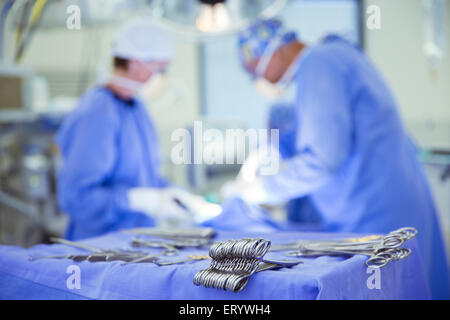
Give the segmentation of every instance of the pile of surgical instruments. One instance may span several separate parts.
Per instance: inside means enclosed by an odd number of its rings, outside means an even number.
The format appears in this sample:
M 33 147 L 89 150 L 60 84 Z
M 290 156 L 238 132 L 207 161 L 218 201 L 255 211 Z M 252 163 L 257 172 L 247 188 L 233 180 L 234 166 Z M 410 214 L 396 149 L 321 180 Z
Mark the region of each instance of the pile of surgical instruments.
M 193 281 L 195 285 L 199 285 L 237 292 L 241 291 L 246 285 L 250 276 L 257 272 L 270 269 L 275 269 L 297 265 L 302 262 L 291 262 L 269 261 L 263 259 L 270 248 L 272 242 L 262 239 L 243 239 L 241 240 L 230 240 L 226 242 L 217 242 L 212 245 L 210 249 L 209 254 L 212 259 L 210 267 L 200 271 L 196 274 Z
M 281 251 L 288 251 L 286 255 L 292 257 L 340 256 L 357 255 L 365 255 L 369 257 L 365 264 L 369 267 L 380 268 L 385 266 L 392 261 L 408 258 L 412 250 L 403 246 L 405 242 L 415 237 L 419 232 L 413 228 L 403 228 L 392 232 L 384 236 L 376 235 L 353 239 L 335 240 L 301 240 L 290 243 L 271 246 L 271 242 L 262 238 L 252 239 L 231 240 L 224 242 L 213 242 L 212 239 L 216 234 L 214 230 L 207 228 L 202 229 L 172 230 L 148 229 L 138 229 L 126 231 L 136 236 L 131 240 L 130 247 L 116 250 L 95 248 L 85 244 L 61 239 L 53 239 L 54 242 L 90 251 L 86 254 L 71 254 L 42 257 L 30 257 L 30 260 L 49 259 L 71 259 L 75 261 L 103 262 L 112 261 L 120 261 L 124 264 L 137 263 L 153 263 L 159 266 L 164 266 L 208 259 L 212 259 L 209 268 L 197 272 L 193 280 L 195 285 L 238 292 L 244 288 L 253 274 L 260 271 L 292 267 L 303 262 L 299 261 L 271 261 L 264 258 L 268 252 Z M 203 255 L 193 255 L 177 260 L 168 260 L 164 257 L 178 256 L 182 248 L 204 249 L 209 246 L 209 256 Z M 159 252 L 153 253 L 143 249 L 156 249 L 163 249 Z
M 310 257 L 330 255 L 364 255 L 369 257 L 365 264 L 372 268 L 380 268 L 386 266 L 389 262 L 403 259 L 408 257 L 411 253 L 411 249 L 403 247 L 403 244 L 417 235 L 418 231 L 413 228 L 403 228 L 392 232 L 385 236 L 372 236 L 356 239 L 337 240 L 327 241 L 299 241 L 289 244 L 274 246 L 271 251 L 295 250 L 286 254 L 291 257 Z
M 164 257 L 178 256 L 182 248 L 201 248 L 210 245 L 211 238 L 215 235 L 214 229 L 206 228 L 201 229 L 177 230 L 141 229 L 131 230 L 128 232 L 140 236 L 150 236 L 164 238 L 164 240 L 146 239 L 138 237 L 134 238 L 131 242 L 131 248 L 150 249 L 158 248 L 163 250 L 157 253 L 151 253 L 145 250 L 133 250 L 129 248 L 121 249 L 103 249 L 90 246 L 82 243 L 56 238 L 51 239 L 55 243 L 62 244 L 84 250 L 89 251 L 87 254 L 71 254 L 35 257 L 33 256 L 28 259 L 32 261 L 44 259 L 70 259 L 77 262 L 85 261 L 96 262 L 122 261 L 122 265 L 137 263 L 154 263 L 159 266 L 165 266 L 193 261 L 209 259 L 209 256 L 201 255 L 191 255 L 186 258 L 175 260 L 164 260 Z

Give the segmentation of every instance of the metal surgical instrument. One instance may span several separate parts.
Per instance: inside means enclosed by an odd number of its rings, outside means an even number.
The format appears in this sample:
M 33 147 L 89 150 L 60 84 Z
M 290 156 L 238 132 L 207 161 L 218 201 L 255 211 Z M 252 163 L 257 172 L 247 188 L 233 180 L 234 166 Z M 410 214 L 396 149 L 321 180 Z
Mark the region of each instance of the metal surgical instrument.
M 197 248 L 202 247 L 209 244 L 209 240 L 199 239 L 177 239 L 170 242 L 156 241 L 151 241 L 138 238 L 134 238 L 132 242 L 132 247 L 139 247 L 160 248 L 164 248 L 168 251 L 174 253 L 174 255 L 178 254 L 178 249 L 185 248 Z
M 197 260 L 202 260 L 195 256 L 190 256 L 189 260 L 177 261 L 168 261 L 157 263 L 160 256 L 174 256 L 179 254 L 179 249 L 187 247 L 198 248 L 203 246 L 209 243 L 209 239 L 204 239 L 190 238 L 184 239 L 178 238 L 172 242 L 156 241 L 149 241 L 137 238 L 132 241 L 131 245 L 135 247 L 160 248 L 164 249 L 160 252 L 151 254 L 147 252 L 139 251 L 134 251 L 126 249 L 120 250 L 102 249 L 75 242 L 57 238 L 52 238 L 53 242 L 89 251 L 89 254 L 67 254 L 36 257 L 32 256 L 28 259 L 31 261 L 46 259 L 70 259 L 77 262 L 86 261 L 92 262 L 123 261 L 122 265 L 147 262 L 152 262 L 158 265 L 162 266 Z
M 77 262 L 84 261 L 94 262 L 121 261 L 125 261 L 126 263 L 141 262 L 155 262 L 158 255 L 150 255 L 145 252 L 125 250 L 119 250 L 101 249 L 87 245 L 58 238 L 50 238 L 54 243 L 58 243 L 85 250 L 92 252 L 88 254 L 69 254 L 48 256 L 36 257 L 31 256 L 28 260 L 32 261 L 46 259 L 70 259 Z
M 279 262 L 275 261 L 268 261 L 263 259 L 271 245 L 270 241 L 262 239 L 244 239 L 240 240 L 230 240 L 226 242 L 216 242 L 210 247 L 209 255 L 212 259 L 210 267 L 200 271 L 196 274 L 193 281 L 196 286 L 202 285 L 206 287 L 210 287 L 237 292 L 241 291 L 247 284 L 250 276 L 257 272 L 270 269 L 275 269 L 287 267 L 291 267 L 302 262 L 299 261 L 294 262 L 290 261 Z
M 59 238 L 51 238 L 50 240 L 54 243 L 67 245 L 73 247 L 90 251 L 100 253 L 106 251 L 104 250 L 80 243 L 75 242 Z
M 163 254 L 169 256 L 171 256 L 178 255 L 179 251 L 174 245 L 165 242 L 155 241 L 148 241 L 141 239 L 133 239 L 132 243 L 130 244 L 134 247 L 138 247 L 157 248 L 163 248 Z
M 142 228 L 138 229 L 133 229 L 124 231 L 124 232 L 134 234 L 136 235 L 151 236 L 169 239 L 184 239 L 188 238 L 201 239 L 209 239 L 213 238 L 216 234 L 215 230 L 211 228 L 203 228 L 181 229 L 169 229 L 147 228 Z
M 307 257 L 329 255 L 363 255 L 370 256 L 365 265 L 374 268 L 380 268 L 386 266 L 389 262 L 406 258 L 411 254 L 411 249 L 402 247 L 403 243 L 413 238 L 417 235 L 418 231 L 413 228 L 403 228 L 392 232 L 387 235 L 376 240 L 363 241 L 368 239 L 352 242 L 347 240 L 329 241 L 299 241 L 294 244 L 297 246 L 296 250 L 287 254 L 288 256 L 303 257 Z
M 166 266 L 184 263 L 195 261 L 199 261 L 209 259 L 211 258 L 209 256 L 199 255 L 191 255 L 186 259 L 184 259 L 172 261 L 156 261 L 155 264 L 157 264 L 159 266 Z
M 107 251 L 103 252 L 98 252 L 87 254 L 78 254 L 80 255 L 75 254 L 57 255 L 51 256 L 33 257 L 29 257 L 29 261 L 33 261 L 45 259 L 70 259 L 77 262 L 85 261 L 94 262 L 122 261 L 131 261 L 138 257 L 142 257 L 142 253 L 134 252 L 120 252 Z M 141 263 L 142 262 L 153 262 L 154 259 L 150 259 L 150 257 L 146 256 L 147 259 L 142 259 Z

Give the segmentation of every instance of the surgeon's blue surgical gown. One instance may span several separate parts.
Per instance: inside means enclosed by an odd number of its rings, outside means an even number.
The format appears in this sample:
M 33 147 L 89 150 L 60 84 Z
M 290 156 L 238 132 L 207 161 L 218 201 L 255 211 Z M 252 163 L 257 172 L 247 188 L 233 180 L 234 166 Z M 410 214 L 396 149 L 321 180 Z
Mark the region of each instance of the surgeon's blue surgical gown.
M 320 213 L 328 232 L 386 233 L 401 227 L 410 226 L 419 229 L 418 238 L 421 252 L 430 280 L 430 285 L 434 298 L 449 298 L 449 280 L 443 239 L 436 210 L 424 172 L 416 157 L 416 150 L 406 133 L 399 116 L 396 102 L 385 82 L 361 51 L 349 43 L 336 36 L 329 36 L 322 42 L 301 55 L 295 80 L 297 87 L 296 115 L 298 123 L 298 132 L 294 158 L 283 162 L 277 175 L 266 177 L 265 183 L 269 193 L 280 199 L 288 200 L 309 194 Z
M 57 136 L 57 141 L 62 157 L 62 166 L 58 178 L 58 201 L 62 210 L 69 214 L 70 221 L 66 237 L 73 240 L 97 236 L 109 232 L 125 228 L 153 226 L 155 222 L 148 216 L 130 209 L 127 196 L 128 189 L 136 187 L 149 187 L 158 188 L 167 187 L 167 182 L 159 175 L 159 147 L 156 131 L 143 104 L 136 99 L 127 102 L 120 99 L 105 87 L 94 87 L 84 94 L 74 112 L 68 116 Z

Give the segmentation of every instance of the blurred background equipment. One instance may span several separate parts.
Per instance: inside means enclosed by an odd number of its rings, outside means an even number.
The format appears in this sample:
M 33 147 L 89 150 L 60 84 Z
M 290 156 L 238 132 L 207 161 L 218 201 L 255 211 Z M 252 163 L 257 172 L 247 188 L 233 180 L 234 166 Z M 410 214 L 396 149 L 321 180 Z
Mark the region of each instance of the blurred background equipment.
M 0 242 L 4 244 L 27 246 L 42 242 L 47 242 L 50 236 L 60 235 L 64 232 L 66 217 L 59 212 L 56 202 L 56 188 L 55 177 L 58 164 L 57 153 L 53 145 L 53 136 L 62 119 L 54 118 L 41 118 L 36 120 L 19 119 L 14 122 L 10 121 L 6 123 L 0 120 Z
M 7 113 L 22 112 L 28 111 L 31 109 L 32 99 L 32 71 L 22 67 L 10 65 L 0 65 L 0 111 L 3 116 Z
M 441 63 L 446 50 L 447 45 L 446 28 L 445 24 L 446 20 L 445 0 L 423 0 L 424 12 L 424 52 L 428 59 L 430 68 L 433 70 L 437 69 L 439 63 Z

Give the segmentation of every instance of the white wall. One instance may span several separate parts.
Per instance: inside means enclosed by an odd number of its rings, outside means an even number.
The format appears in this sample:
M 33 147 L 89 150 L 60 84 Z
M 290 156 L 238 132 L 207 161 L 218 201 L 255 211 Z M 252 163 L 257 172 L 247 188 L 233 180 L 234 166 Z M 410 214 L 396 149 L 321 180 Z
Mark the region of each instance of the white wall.
M 366 30 L 366 43 L 367 53 L 377 65 L 390 85 L 399 103 L 402 116 L 411 133 L 422 146 L 450 146 L 450 1 L 445 0 L 447 17 L 446 33 L 447 39 L 447 50 L 444 58 L 436 71 L 431 69 L 424 52 L 424 17 L 422 0 L 365 0 L 365 6 L 374 4 L 379 6 L 381 10 L 381 30 Z

